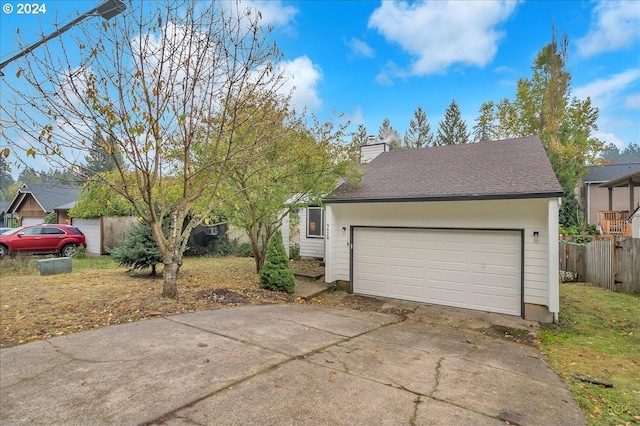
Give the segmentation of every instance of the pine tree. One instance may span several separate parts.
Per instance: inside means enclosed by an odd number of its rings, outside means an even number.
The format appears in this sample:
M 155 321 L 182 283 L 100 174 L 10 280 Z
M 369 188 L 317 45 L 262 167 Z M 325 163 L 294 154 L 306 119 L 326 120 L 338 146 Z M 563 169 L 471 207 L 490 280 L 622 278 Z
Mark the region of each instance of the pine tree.
M 281 232 L 277 231 L 271 238 L 268 245 L 266 256 L 265 263 L 259 274 L 260 280 L 260 287 L 266 289 L 274 291 L 282 291 L 290 293 L 294 293 L 295 283 L 295 278 L 291 270 L 286 252 L 282 240 Z
M 460 110 L 455 100 L 454 99 L 446 110 L 444 120 L 440 122 L 437 138 L 437 145 L 447 145 L 468 143 L 470 135 L 467 131 L 467 125 L 462 119 Z
M 390 150 L 401 149 L 402 147 L 402 141 L 398 133 L 390 124 L 390 120 L 387 118 L 385 118 L 379 130 L 379 139 L 383 142 L 387 143 Z
M 122 165 L 122 154 L 117 150 L 115 142 L 111 136 L 105 139 L 97 129 L 89 150 L 89 155 L 85 156 L 85 163 L 82 175 L 87 179 L 97 173 L 109 172 L 115 170 L 117 161 Z
M 488 102 L 483 103 L 480 108 L 480 116 L 475 120 L 476 124 L 473 128 L 473 135 L 476 142 L 493 140 L 497 139 L 498 134 L 497 129 L 496 120 L 495 105 L 492 100 Z
M 433 144 L 433 137 L 426 113 L 419 105 L 414 114 L 414 118 L 410 119 L 409 128 L 405 134 L 404 139 L 404 149 L 417 149 L 434 145 Z
M 352 142 L 351 142 L 353 146 L 361 146 L 366 145 L 368 136 L 366 127 L 362 124 L 360 124 L 357 131 L 356 132 L 352 132 Z
M 4 156 L 0 151 L 0 200 L 11 200 L 15 194 L 12 190 L 14 183 L 13 177 L 10 172 L 11 170 L 9 164 Z
M 147 222 L 143 221 L 134 224 L 130 227 L 123 242 L 123 245 L 112 250 L 110 254 L 112 258 L 120 263 L 120 265 L 131 267 L 132 270 L 151 268 L 151 275 L 156 275 L 156 265 L 163 262 L 163 257 L 154 237 L 150 226 Z

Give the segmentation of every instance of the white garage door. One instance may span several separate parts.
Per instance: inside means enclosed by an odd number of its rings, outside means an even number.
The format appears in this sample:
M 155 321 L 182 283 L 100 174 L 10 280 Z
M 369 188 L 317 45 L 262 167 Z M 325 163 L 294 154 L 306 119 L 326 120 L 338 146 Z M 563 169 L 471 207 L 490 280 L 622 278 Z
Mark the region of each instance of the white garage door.
M 353 293 L 410 300 L 521 316 L 521 237 L 518 231 L 492 231 L 356 228 L 354 232 L 353 261 Z
M 24 226 L 31 225 L 36 225 L 44 223 L 44 218 L 40 217 L 23 217 L 22 221 L 22 225 Z

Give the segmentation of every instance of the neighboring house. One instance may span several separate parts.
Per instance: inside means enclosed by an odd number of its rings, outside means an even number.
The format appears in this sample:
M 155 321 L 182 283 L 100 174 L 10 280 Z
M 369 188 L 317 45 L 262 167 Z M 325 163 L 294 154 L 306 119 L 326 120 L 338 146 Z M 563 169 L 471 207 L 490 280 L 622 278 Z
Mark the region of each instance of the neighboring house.
M 0 227 L 12 227 L 12 225 L 8 215 L 5 213 L 7 213 L 7 209 L 9 205 L 9 202 L 0 202 Z
M 325 198 L 325 282 L 346 282 L 350 291 L 360 294 L 402 299 L 521 316 L 528 319 L 549 322 L 557 320 L 559 308 L 558 206 L 562 191 L 539 137 L 516 139 L 383 152 L 365 166 L 363 180 L 357 185 L 343 184 Z
M 606 188 L 608 192 L 608 211 L 598 212 L 599 226 L 603 234 L 627 236 L 632 236 L 630 217 L 640 204 L 640 170 L 638 170 L 608 181 L 600 185 L 601 188 Z M 626 209 L 624 206 L 619 210 L 614 210 L 613 205 L 613 194 L 615 190 L 627 193 L 627 200 Z
M 640 163 L 631 163 L 629 164 L 617 164 L 597 166 L 590 166 L 588 172 L 581 181 L 576 191 L 579 205 L 584 214 L 587 224 L 594 224 L 602 226 L 601 220 L 608 220 L 607 217 L 619 217 L 620 221 L 628 219 L 630 212 L 634 210 L 629 204 L 630 191 L 629 186 L 608 188 L 605 184 L 640 171 Z M 632 188 L 631 196 L 640 201 L 640 183 Z
M 36 183 L 28 183 L 21 186 L 7 209 L 7 215 L 16 219 L 19 226 L 26 225 L 39 224 L 43 222 L 47 214 L 52 212 L 56 212 L 56 223 L 70 223 L 70 219 L 68 215 L 68 210 L 61 207 L 75 202 L 80 192 L 80 187 L 71 185 Z

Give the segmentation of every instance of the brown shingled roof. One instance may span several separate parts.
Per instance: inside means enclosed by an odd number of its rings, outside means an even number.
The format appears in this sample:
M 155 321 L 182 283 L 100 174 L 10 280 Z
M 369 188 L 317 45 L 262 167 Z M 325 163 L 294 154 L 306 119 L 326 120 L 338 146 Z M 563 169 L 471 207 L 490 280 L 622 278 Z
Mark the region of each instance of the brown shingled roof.
M 420 149 L 391 151 L 383 153 L 366 165 L 362 181 L 356 185 L 344 183 L 325 198 L 326 203 L 370 201 L 428 201 L 486 199 L 543 198 L 562 196 L 562 191 L 540 140 L 537 136 L 522 138 L 455 145 L 439 146 Z

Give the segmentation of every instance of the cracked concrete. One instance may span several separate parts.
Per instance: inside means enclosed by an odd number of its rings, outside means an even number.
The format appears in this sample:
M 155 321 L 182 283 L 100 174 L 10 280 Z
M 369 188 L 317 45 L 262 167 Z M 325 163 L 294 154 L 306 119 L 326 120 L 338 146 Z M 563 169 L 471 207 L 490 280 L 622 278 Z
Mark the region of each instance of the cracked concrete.
M 507 323 L 535 331 L 534 325 L 517 319 L 448 308 L 414 305 L 408 319 L 391 315 L 305 305 L 271 305 L 242 307 L 160 318 L 85 332 L 0 350 L 0 423 L 4 425 L 23 424 L 163 424 L 172 425 L 267 424 L 418 425 L 451 424 L 585 424 L 585 420 L 563 381 L 547 366 L 537 348 L 495 339 L 478 331 L 490 324 Z

